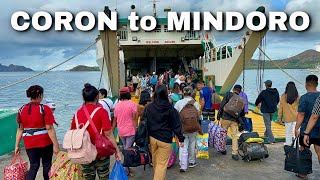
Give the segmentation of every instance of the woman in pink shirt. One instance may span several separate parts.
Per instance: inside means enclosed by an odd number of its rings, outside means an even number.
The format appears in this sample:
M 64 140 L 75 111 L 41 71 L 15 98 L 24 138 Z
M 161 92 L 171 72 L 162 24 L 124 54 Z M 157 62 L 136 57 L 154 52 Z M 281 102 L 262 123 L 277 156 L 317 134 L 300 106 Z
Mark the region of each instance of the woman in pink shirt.
M 119 136 L 123 144 L 125 150 L 126 149 L 132 147 L 133 144 L 135 140 L 136 127 L 138 126 L 138 121 L 137 104 L 132 101 L 131 100 L 131 95 L 129 89 L 130 88 L 124 87 L 119 90 L 120 94 L 120 100 L 117 104 L 114 111 L 113 129 L 118 126 L 118 130 Z M 129 177 L 134 175 L 131 173 L 129 168 L 126 168 L 126 171 Z

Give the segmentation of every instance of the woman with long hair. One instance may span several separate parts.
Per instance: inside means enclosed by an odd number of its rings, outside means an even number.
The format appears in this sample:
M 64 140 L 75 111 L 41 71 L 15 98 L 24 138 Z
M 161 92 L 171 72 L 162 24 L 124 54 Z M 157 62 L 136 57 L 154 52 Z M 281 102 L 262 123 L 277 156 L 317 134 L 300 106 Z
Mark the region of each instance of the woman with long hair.
M 52 163 L 52 159 L 53 153 L 57 154 L 59 151 L 59 146 L 54 126 L 53 127 L 54 122 L 56 124 L 53 114 L 49 106 L 41 104 L 44 96 L 44 90 L 40 85 L 35 85 L 28 88 L 26 92 L 27 97 L 30 98 L 30 102 L 22 106 L 19 110 L 17 116 L 17 122 L 19 126 L 17 131 L 16 138 L 15 152 L 16 154 L 20 152 L 20 142 L 23 137 L 25 147 L 29 160 L 30 164 L 30 168 L 25 179 L 30 180 L 35 180 L 38 170 L 40 166 L 40 160 L 42 160 L 43 172 L 43 179 L 48 180 L 49 178 L 48 174 L 50 170 Z
M 179 114 L 170 103 L 168 99 L 168 91 L 165 85 L 161 85 L 155 90 L 154 101 L 149 104 L 145 111 L 147 118 L 147 126 L 150 138 L 150 144 L 151 148 L 152 158 L 154 173 L 154 180 L 164 180 L 166 176 L 167 165 L 169 160 L 170 153 L 172 140 L 172 131 L 178 137 L 181 147 L 183 147 L 184 137 L 182 133 L 182 127 Z
M 140 117 L 140 121 L 141 119 L 145 108 L 150 102 L 151 104 L 151 99 L 150 94 L 147 90 L 145 90 L 141 92 L 140 99 L 138 107 L 138 120 Z
M 278 120 L 281 121 L 282 117 L 285 123 L 286 131 L 286 140 L 285 145 L 292 145 L 293 134 L 296 122 L 298 107 L 300 97 L 294 82 L 288 82 L 287 87 L 286 85 L 285 93 L 281 96 L 279 109 L 278 112 Z
M 116 143 L 112 130 L 110 118 L 107 111 L 98 104 L 99 96 L 99 91 L 93 86 L 89 84 L 85 84 L 82 93 L 84 104 L 76 113 L 79 125 L 82 124 L 86 124 L 88 120 L 85 110 L 87 110 L 91 117 L 94 112 L 92 119 L 93 122 L 99 132 L 103 132 L 104 134 L 111 142 L 116 148 L 115 159 L 117 160 L 121 160 L 121 155 Z M 84 178 L 90 180 L 96 178 L 96 174 L 98 174 L 99 179 L 108 179 L 109 175 L 110 157 L 105 157 L 102 155 L 98 154 L 96 160 L 89 164 L 82 165 L 83 169 Z M 89 125 L 87 129 L 91 139 L 91 143 L 95 144 L 95 132 L 93 128 Z M 76 129 L 76 123 L 74 115 L 71 125 L 71 129 Z
M 173 106 L 180 100 L 183 99 L 182 89 L 181 91 L 180 86 L 178 83 L 174 83 L 174 87 L 172 91 L 172 93 L 169 98 L 170 103 L 174 105 Z

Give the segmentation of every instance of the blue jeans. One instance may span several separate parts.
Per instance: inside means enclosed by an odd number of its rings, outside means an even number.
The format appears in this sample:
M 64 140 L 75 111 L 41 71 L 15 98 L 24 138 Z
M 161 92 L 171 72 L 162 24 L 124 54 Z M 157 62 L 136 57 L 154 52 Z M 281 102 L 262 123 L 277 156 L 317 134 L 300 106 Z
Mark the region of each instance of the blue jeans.
M 275 142 L 274 136 L 271 128 L 271 124 L 274 113 L 263 113 L 263 117 L 266 129 L 265 134 L 264 132 L 265 137 L 268 137 L 270 142 L 273 143 L 271 142 Z

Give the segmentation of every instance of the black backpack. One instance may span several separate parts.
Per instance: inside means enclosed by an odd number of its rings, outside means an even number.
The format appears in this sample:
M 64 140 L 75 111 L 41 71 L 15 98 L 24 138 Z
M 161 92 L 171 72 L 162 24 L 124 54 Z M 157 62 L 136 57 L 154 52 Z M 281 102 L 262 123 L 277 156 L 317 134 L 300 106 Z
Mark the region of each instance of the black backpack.
M 143 116 L 138 127 L 136 131 L 135 138 L 135 142 L 137 146 L 141 148 L 146 148 L 147 150 L 149 141 L 149 136 L 147 126 L 147 108 L 145 108 L 143 115 Z

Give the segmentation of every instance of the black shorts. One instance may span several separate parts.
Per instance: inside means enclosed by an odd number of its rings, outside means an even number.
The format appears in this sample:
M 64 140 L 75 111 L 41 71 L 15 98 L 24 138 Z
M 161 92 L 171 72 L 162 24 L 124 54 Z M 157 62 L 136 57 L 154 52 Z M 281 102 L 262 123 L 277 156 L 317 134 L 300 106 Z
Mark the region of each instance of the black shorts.
M 309 145 L 315 144 L 314 145 L 320 146 L 320 138 L 309 138 Z M 303 141 L 304 140 L 304 136 L 300 136 L 299 138 L 299 142 L 300 146 L 307 147 L 311 147 L 306 145 L 305 145 Z

